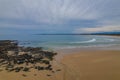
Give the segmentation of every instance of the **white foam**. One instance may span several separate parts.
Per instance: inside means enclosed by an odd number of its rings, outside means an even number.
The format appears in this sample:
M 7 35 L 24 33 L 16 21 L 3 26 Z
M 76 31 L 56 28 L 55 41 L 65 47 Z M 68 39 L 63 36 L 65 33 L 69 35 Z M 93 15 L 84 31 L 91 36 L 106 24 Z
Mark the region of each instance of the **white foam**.
M 107 39 L 108 41 L 113 42 L 115 40 L 113 39 Z
M 102 49 L 106 48 L 110 48 L 108 47 L 112 48 L 116 48 L 117 50 L 116 45 L 119 49 L 120 47 L 119 43 L 118 45 L 114 44 L 109 44 L 107 45 L 101 44 L 97 45 L 93 45 L 83 46 L 65 46 L 59 47 L 61 46 L 57 47 L 59 46 L 52 48 L 55 49 L 73 49 L 80 48 L 78 49 L 87 48 L 104 48 Z
M 96 40 L 94 37 L 93 39 L 86 41 L 74 42 L 70 42 L 73 43 L 89 43 L 97 41 Z

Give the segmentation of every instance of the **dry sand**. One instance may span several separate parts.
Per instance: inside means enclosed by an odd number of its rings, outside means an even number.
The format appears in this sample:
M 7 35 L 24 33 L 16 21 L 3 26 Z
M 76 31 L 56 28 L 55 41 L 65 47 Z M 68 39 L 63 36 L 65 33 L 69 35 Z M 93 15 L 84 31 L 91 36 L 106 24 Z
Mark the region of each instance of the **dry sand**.
M 62 55 L 58 55 L 57 59 L 59 56 L 60 58 L 61 59 L 58 59 L 52 63 L 54 67 L 54 71 L 56 72 L 53 73 L 49 71 L 41 71 L 33 70 L 30 72 L 18 72 L 20 73 L 11 72 L 1 71 L 0 74 L 0 80 L 120 80 L 120 50 L 76 50 L 78 51 L 72 50 L 68 50 L 66 51 L 61 51 L 60 53 L 72 53 L 70 54 L 64 55 L 62 58 L 60 56 Z M 63 71 L 55 71 L 58 69 L 60 69 Z M 27 76 L 26 77 L 24 76 L 23 75 L 23 74 Z M 48 74 L 52 76 L 47 76 Z M 59 53 L 59 51 L 57 52 Z
M 90 50 L 86 51 L 81 51 L 76 53 L 75 51 L 74 53 L 69 55 L 70 56 L 66 55 L 65 56 L 62 60 L 62 62 L 75 72 L 76 72 L 78 78 L 79 76 L 79 79 L 77 80 L 120 80 L 120 51 L 118 50 L 119 51 L 115 50 Z

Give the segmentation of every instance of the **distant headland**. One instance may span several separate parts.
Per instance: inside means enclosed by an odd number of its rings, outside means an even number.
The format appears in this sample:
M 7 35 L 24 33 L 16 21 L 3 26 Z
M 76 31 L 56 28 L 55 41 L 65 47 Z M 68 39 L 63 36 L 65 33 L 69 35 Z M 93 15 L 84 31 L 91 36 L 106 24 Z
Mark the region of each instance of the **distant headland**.
M 116 36 L 120 36 L 120 32 L 97 32 L 95 33 L 39 33 L 41 34 L 37 33 L 39 34 L 33 34 L 36 35 L 107 35 Z

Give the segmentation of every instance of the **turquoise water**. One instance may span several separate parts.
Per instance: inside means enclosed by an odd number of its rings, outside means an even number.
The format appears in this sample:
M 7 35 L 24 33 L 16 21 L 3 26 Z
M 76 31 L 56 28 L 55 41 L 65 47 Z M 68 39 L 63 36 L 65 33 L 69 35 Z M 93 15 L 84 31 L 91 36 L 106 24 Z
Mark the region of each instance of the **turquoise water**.
M 47 49 L 47 48 L 56 49 L 71 48 L 75 48 L 90 47 L 98 47 L 111 46 L 115 45 L 119 46 L 120 44 L 120 39 L 119 37 L 105 36 L 85 35 L 0 35 L 0 40 L 7 40 L 5 39 L 9 40 L 7 39 L 12 40 L 17 40 L 19 41 L 19 45 L 24 46 L 40 47 L 43 47 Z

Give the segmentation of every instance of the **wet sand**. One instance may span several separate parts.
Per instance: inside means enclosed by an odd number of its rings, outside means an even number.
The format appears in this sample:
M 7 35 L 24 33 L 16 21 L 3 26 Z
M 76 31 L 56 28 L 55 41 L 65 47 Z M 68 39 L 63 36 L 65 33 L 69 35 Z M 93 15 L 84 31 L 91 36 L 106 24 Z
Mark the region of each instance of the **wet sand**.
M 30 72 L 22 72 L 22 71 L 18 73 L 14 72 L 12 72 L 0 71 L 0 80 L 120 80 L 120 50 L 104 50 L 84 49 L 82 50 L 62 50 L 58 51 L 57 59 L 52 62 L 53 66 L 54 72 L 44 70 L 44 71 L 31 70 Z M 67 54 L 68 55 L 63 55 L 63 54 Z M 61 69 L 61 71 L 58 70 Z

